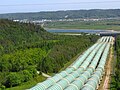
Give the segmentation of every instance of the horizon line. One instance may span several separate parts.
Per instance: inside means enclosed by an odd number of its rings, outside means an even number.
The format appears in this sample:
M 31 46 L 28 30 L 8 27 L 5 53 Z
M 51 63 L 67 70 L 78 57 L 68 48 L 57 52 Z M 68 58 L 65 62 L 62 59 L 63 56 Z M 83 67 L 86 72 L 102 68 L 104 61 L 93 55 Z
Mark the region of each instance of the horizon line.
M 86 10 L 86 11 L 89 10 L 120 10 L 120 8 L 99 8 L 97 9 L 92 8 L 88 9 L 73 9 L 61 10 L 48 10 L 36 11 L 29 11 L 21 12 L 23 11 L 19 12 L 14 12 L 8 13 L 10 12 L 6 13 L 8 12 L 4 13 L 0 13 L 0 15 L 5 14 L 15 14 L 28 13 L 34 13 L 47 12 L 53 12 L 66 11 L 73 11 Z

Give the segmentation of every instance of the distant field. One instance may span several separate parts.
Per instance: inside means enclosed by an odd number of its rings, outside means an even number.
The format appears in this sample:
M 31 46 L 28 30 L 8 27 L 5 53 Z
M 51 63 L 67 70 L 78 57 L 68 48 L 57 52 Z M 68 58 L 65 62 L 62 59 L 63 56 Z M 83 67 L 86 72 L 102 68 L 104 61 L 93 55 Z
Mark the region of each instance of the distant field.
M 45 23 L 45 26 L 43 27 L 47 28 L 52 29 L 50 28 L 55 29 L 94 29 L 109 30 L 120 30 L 120 21 L 118 20 L 107 20 L 109 21 L 103 20 L 105 21 L 65 21 L 53 22 L 49 22 Z

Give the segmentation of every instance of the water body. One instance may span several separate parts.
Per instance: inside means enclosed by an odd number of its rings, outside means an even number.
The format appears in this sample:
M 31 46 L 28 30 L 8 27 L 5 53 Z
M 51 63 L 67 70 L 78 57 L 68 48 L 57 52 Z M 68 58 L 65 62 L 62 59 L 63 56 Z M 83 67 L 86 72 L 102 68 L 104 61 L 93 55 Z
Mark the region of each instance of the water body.
M 105 32 L 109 32 L 109 30 L 86 30 L 82 29 L 78 30 L 74 29 L 55 29 L 57 30 L 53 29 L 55 30 L 50 29 L 52 30 L 47 30 L 48 32 L 55 33 L 94 33 Z

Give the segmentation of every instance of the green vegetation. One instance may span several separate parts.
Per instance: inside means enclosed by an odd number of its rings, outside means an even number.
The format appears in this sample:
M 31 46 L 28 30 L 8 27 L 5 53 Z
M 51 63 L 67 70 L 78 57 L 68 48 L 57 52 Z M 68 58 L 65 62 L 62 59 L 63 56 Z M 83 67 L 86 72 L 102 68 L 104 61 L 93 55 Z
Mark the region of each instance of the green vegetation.
M 52 38 L 55 36 L 47 32 L 42 28 L 40 26 L 36 26 L 32 24 L 29 24 L 17 23 L 7 20 L 0 20 L 0 88 L 5 88 L 17 86 L 34 78 L 38 76 L 37 72 L 38 68 L 38 63 L 40 63 L 42 59 L 46 57 L 52 47 L 54 43 L 57 43 L 57 39 L 56 41 Z
M 38 83 L 45 80 L 46 78 L 41 75 L 38 75 L 38 76 L 32 79 L 27 82 L 25 82 L 20 85 L 15 87 L 8 88 L 5 90 L 24 90 L 32 87 L 33 86 L 34 86 Z
M 53 29 L 93 29 L 108 30 L 120 30 L 120 21 L 118 20 L 104 20 L 100 21 L 64 21 L 50 22 L 46 22 L 44 27 L 46 28 Z
M 29 13 L 18 13 L 2 14 L 1 13 L 0 18 L 15 19 L 23 19 L 34 20 L 49 19 L 55 20 L 58 19 L 65 19 L 67 15 L 67 19 L 71 19 L 86 18 L 114 18 L 118 17 L 116 18 L 120 17 L 120 9 L 104 9 L 106 10 L 98 9 L 92 9 L 90 10 L 75 10 L 59 11 L 53 11 L 45 12 Z
M 117 59 L 115 68 L 114 71 L 115 69 L 114 73 L 115 72 L 111 79 L 111 90 L 120 90 L 120 36 L 117 36 L 116 41 L 116 50 L 117 56 L 116 60 Z
M 96 42 L 99 37 L 94 35 L 88 36 L 83 35 L 81 36 L 73 36 L 55 35 L 47 32 L 42 28 L 39 26 L 34 25 L 29 23 L 28 24 L 18 23 L 7 20 L 0 20 L 0 89 L 17 90 L 21 90 L 32 87 L 33 86 L 37 83 L 46 79 L 41 75 L 41 72 L 47 73 L 51 73 L 51 74 L 59 72 L 61 68 L 62 68 L 74 57 L 79 53 L 81 53 L 94 43 Z

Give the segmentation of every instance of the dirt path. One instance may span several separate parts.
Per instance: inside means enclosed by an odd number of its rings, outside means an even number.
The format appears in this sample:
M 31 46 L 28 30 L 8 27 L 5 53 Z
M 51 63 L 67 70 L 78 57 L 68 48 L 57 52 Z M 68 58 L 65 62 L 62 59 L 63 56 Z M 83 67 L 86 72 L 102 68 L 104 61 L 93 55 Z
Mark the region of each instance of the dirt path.
M 42 76 L 47 77 L 45 78 L 50 78 L 51 76 L 42 72 Z
M 106 64 L 105 71 L 105 76 L 103 76 L 103 79 L 99 88 L 97 89 L 100 90 L 111 90 L 109 89 L 110 85 L 110 81 L 112 66 L 111 68 L 112 63 L 111 63 L 113 59 L 113 49 L 112 51 L 114 42 L 112 42 L 112 47 L 111 45 L 110 51 L 109 58 Z
M 112 50 L 110 50 L 110 54 L 108 64 L 106 68 L 107 69 L 106 74 L 105 80 L 103 86 L 103 90 L 109 90 L 110 77 L 111 73 L 111 62 L 113 58 L 111 57 L 113 57 Z M 111 49 L 112 49 L 112 48 L 111 47 Z

